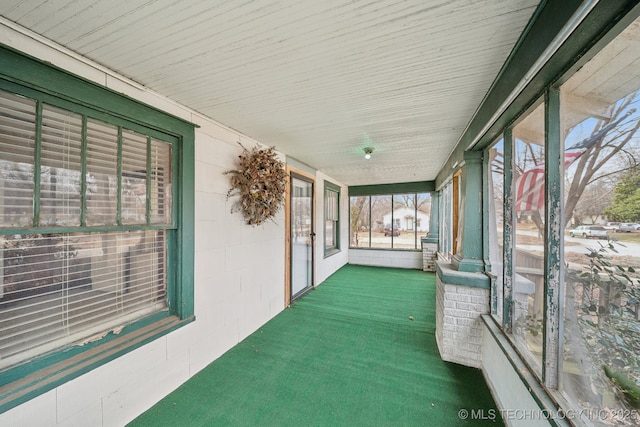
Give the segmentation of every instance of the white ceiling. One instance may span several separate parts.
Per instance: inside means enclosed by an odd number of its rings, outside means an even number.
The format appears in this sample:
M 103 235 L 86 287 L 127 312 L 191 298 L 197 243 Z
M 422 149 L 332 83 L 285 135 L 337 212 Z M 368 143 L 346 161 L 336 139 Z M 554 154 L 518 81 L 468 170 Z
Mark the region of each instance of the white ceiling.
M 434 180 L 473 115 L 537 6 L 538 0 L 307 0 L 303 1 L 251 0 L 240 1 L 164 0 L 3 0 L 0 4 L 0 15 L 150 88 L 317 169 L 348 185 Z M 364 146 L 375 148 L 372 160 L 364 160 Z

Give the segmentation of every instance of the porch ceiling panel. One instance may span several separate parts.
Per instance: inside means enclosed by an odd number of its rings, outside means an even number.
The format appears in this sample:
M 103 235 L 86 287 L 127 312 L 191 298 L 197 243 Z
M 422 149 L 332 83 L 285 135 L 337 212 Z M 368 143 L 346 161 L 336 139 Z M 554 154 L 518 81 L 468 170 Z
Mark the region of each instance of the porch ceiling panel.
M 482 0 L 290 1 L 260 0 L 247 1 L 149 0 L 62 0 L 54 2 L 41 0 L 4 1 L 0 5 L 0 15 L 104 66 L 281 151 L 349 185 L 374 184 L 435 179 L 537 6 L 537 0 Z M 374 146 L 373 159 L 365 161 L 362 148 Z

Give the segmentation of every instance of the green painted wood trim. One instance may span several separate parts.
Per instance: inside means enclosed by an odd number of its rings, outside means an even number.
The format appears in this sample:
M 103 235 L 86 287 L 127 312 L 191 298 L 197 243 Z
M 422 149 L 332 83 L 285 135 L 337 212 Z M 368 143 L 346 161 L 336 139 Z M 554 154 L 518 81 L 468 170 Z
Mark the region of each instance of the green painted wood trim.
M 14 375 L 7 377 L 3 374 L 3 384 L 0 388 L 0 414 L 86 373 L 95 368 L 119 357 L 154 340 L 194 321 L 193 317 L 181 320 L 173 316 L 158 314 L 124 328 L 121 333 L 117 335 L 110 333 L 99 341 L 81 347 L 77 346 L 70 348 L 63 354 L 59 353 L 33 362 L 10 371 Z
M 530 82 L 505 111 L 483 135 L 478 134 L 487 125 L 494 114 L 516 86 L 527 77 L 527 72 L 550 44 L 553 39 L 581 6 L 583 2 L 579 0 L 548 0 L 541 3 L 504 66 L 485 97 L 453 151 L 436 178 L 436 188 L 440 188 L 447 180 L 454 164 L 463 160 L 463 153 L 477 136 L 481 137 L 474 149 L 482 149 L 490 145 L 506 127 L 511 125 L 526 109 L 542 95 L 547 87 L 561 81 L 563 77 L 584 64 L 596 52 L 590 52 L 590 48 L 597 48 L 613 39 L 618 32 L 640 14 L 640 7 L 637 0 L 600 1 L 537 74 L 530 78 Z
M 515 308 L 513 301 L 514 267 L 515 257 L 515 226 L 516 222 L 514 206 L 515 182 L 513 178 L 514 164 L 513 147 L 514 149 L 514 141 L 512 129 L 508 128 L 503 134 L 504 142 L 504 171 L 503 198 L 504 202 L 503 217 L 503 327 L 506 333 L 511 333 L 512 329 L 512 321 Z
M 464 212 L 461 213 L 463 217 L 462 234 L 463 243 L 462 246 L 462 252 L 456 256 L 456 263 L 459 270 L 469 272 L 479 272 L 484 271 L 483 238 L 483 207 L 482 196 L 483 184 L 482 165 L 483 151 L 477 151 L 464 153 L 464 164 L 462 176 L 462 182 L 461 195 L 464 199 L 463 206 Z
M 544 299 L 543 303 L 544 333 L 542 359 L 542 378 L 546 387 L 557 390 L 559 383 L 560 353 L 561 343 L 560 332 L 562 328 L 560 312 L 560 297 L 561 283 L 563 276 L 562 265 L 563 237 L 564 167 L 564 145 L 562 141 L 562 132 L 560 124 L 560 91 L 556 88 L 550 88 L 545 95 L 545 228 L 544 232 L 547 239 L 544 255 Z
M 338 248 L 331 248 L 333 249 L 325 250 L 324 259 L 328 258 L 336 254 L 341 252 L 342 251 Z
M 444 284 L 457 285 L 477 288 L 490 289 L 490 280 L 488 276 L 483 273 L 458 271 L 453 264 L 442 262 L 436 262 L 436 273 L 440 279 Z
M 93 344 L 54 353 L 0 373 L 0 385 L 14 384 L 15 379 L 34 375 L 42 378 L 28 385 L 28 391 L 23 387 L 18 387 L 7 395 L 3 394 L 5 389 L 0 387 L 0 412 L 3 412 L 115 358 L 120 356 L 194 320 L 194 198 L 195 133 L 193 124 L 146 105 L 6 47 L 0 46 L 0 88 L 29 97 L 38 101 L 36 105 L 37 125 L 41 122 L 43 102 L 118 126 L 119 141 L 118 156 L 118 180 L 120 184 L 122 175 L 122 128 L 141 131 L 146 134 L 181 146 L 174 154 L 175 167 L 172 172 L 181 179 L 173 187 L 174 205 L 174 226 L 121 226 L 121 200 L 118 201 L 118 227 L 84 227 L 83 231 L 120 231 L 128 229 L 166 229 L 179 226 L 179 231 L 167 233 L 168 243 L 167 265 L 170 294 L 175 291 L 176 297 L 169 302 L 171 312 L 149 316 L 124 329 L 118 337 L 123 341 L 117 349 L 93 348 Z M 12 233 L 33 231 L 40 233 L 78 232 L 78 227 L 39 228 L 39 205 L 31 228 L 12 229 Z M 37 128 L 34 179 L 34 204 L 38 204 L 40 189 L 40 149 L 41 129 Z M 147 325 L 153 330 L 139 339 L 134 331 Z M 73 367 L 58 373 L 58 362 Z M 171 325 L 163 323 L 166 317 L 172 317 Z M 107 343 L 112 338 L 106 337 L 100 343 Z M 0 234 L 6 234 L 8 230 L 0 230 Z M 121 191 L 120 186 L 118 192 L 119 200 Z
M 434 181 L 421 181 L 419 182 L 413 182 L 389 184 L 369 185 L 353 186 L 349 186 L 348 191 L 349 197 L 355 196 L 376 195 L 387 195 L 407 193 L 417 193 L 430 192 L 435 190 Z
M 182 320 L 194 315 L 194 270 L 195 248 L 195 129 L 191 126 L 188 133 L 185 129 L 179 152 L 179 163 L 177 168 L 180 184 L 180 191 L 174 190 L 174 198 L 177 202 L 174 207 L 178 212 L 179 229 L 178 236 L 178 248 L 176 252 L 179 262 L 175 263 L 177 269 L 176 274 L 181 283 L 176 288 L 179 292 L 176 312 Z
M 494 232 L 494 230 L 490 230 L 489 221 L 490 210 L 489 203 L 494 201 L 489 199 L 489 185 L 490 161 L 488 153 L 483 152 L 482 165 L 482 192 L 481 196 L 482 202 L 482 229 L 484 231 L 482 238 L 482 242 L 483 244 L 482 249 L 485 267 L 485 271 L 491 272 L 489 234 Z
M 324 188 L 335 192 L 340 193 L 341 189 L 341 187 L 329 181 L 325 180 L 324 181 Z
M 440 208 L 440 198 L 441 192 L 437 191 L 431 191 L 431 209 L 429 231 L 425 241 L 424 237 L 422 240 L 427 243 L 434 243 L 439 244 L 439 236 L 440 222 L 439 218 Z
M 195 124 L 123 95 L 113 90 L 97 84 L 74 74 L 16 50 L 8 46 L 0 44 L 0 77 L 19 84 L 29 88 L 34 88 L 57 98 L 66 100 L 102 111 L 128 121 L 140 122 L 152 128 L 166 131 L 167 119 L 173 122 L 182 128 L 185 124 L 194 128 Z
M 175 229 L 176 225 L 168 225 L 161 224 L 157 225 L 138 225 L 110 226 L 92 226 L 80 228 L 76 227 L 61 226 L 57 227 L 31 227 L 17 228 L 19 227 L 0 229 L 0 235 L 27 234 L 45 234 L 68 233 L 86 232 L 90 233 L 99 232 L 129 231 L 152 230 L 168 230 Z
M 326 202 L 323 217 L 324 220 L 323 225 L 325 236 L 323 244 L 324 250 L 324 258 L 327 258 L 335 254 L 340 252 L 340 211 L 340 199 L 341 187 L 328 181 L 324 180 L 324 188 L 325 192 L 330 191 L 337 193 L 337 201 L 338 219 L 335 224 L 336 239 L 335 246 L 327 247 L 326 242 Z

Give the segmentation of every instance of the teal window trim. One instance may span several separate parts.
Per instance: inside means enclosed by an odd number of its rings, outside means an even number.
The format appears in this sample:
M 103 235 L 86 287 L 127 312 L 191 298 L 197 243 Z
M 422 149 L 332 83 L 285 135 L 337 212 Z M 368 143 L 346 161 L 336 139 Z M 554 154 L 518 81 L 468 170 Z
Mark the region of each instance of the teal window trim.
M 563 248 L 563 221 L 557 218 L 564 218 L 564 148 L 560 123 L 560 91 L 556 88 L 550 87 L 545 94 L 545 221 L 544 232 L 547 239 L 544 254 L 544 306 L 543 311 L 544 327 L 542 357 L 542 377 L 545 387 L 552 389 L 557 389 L 559 385 L 560 356 L 562 352 L 561 338 L 562 328 L 560 314 L 562 310 L 560 302 L 562 283 L 564 277 L 563 258 L 561 253 Z
M 508 128 L 504 133 L 504 179 L 503 198 L 504 202 L 503 221 L 503 281 L 503 318 L 502 325 L 506 333 L 511 333 L 514 308 L 513 301 L 513 295 L 515 248 L 515 228 L 516 221 L 514 207 L 515 182 L 513 176 L 514 164 L 513 153 L 514 141 L 512 129 Z
M 325 180 L 324 183 L 324 207 L 325 205 L 324 214 L 324 257 L 326 258 L 340 252 L 340 223 L 341 225 L 340 216 L 340 196 L 341 194 L 339 186 Z M 336 194 L 336 201 L 337 205 L 336 207 L 338 218 L 333 221 L 333 232 L 335 240 L 335 244 L 327 247 L 327 229 L 326 225 L 329 220 L 328 209 L 327 205 L 328 195 L 329 192 Z
M 349 186 L 348 191 L 349 197 L 355 196 L 388 195 L 408 193 L 423 193 L 435 191 L 435 181 L 420 181 L 418 182 L 413 182 L 389 184 L 369 185 L 353 186 Z
M 167 235 L 167 294 L 169 309 L 143 318 L 128 325 L 117 336 L 111 333 L 98 341 L 81 346 L 72 346 L 31 360 L 0 372 L 0 413 L 4 412 L 189 323 L 194 320 L 194 256 L 195 126 L 187 121 L 154 108 L 0 44 L 0 89 L 36 100 L 36 120 L 34 166 L 34 207 L 32 227 L 20 228 L 20 232 L 59 233 L 73 231 L 94 231 L 156 229 L 167 229 L 172 232 Z M 42 113 L 43 103 L 83 115 L 83 147 L 86 147 L 86 121 L 88 117 L 118 126 L 118 179 L 122 177 L 122 128 L 141 132 L 150 137 L 171 143 L 173 183 L 172 189 L 173 207 L 171 225 L 153 226 L 147 224 L 143 226 L 123 226 L 121 220 L 122 201 L 119 187 L 117 201 L 117 226 L 87 227 L 83 220 L 80 227 L 38 227 L 40 214 L 40 180 Z M 82 216 L 86 215 L 86 201 L 82 201 Z M 2 229 L 0 233 L 9 234 L 11 229 Z M 87 154 L 83 153 L 83 165 Z

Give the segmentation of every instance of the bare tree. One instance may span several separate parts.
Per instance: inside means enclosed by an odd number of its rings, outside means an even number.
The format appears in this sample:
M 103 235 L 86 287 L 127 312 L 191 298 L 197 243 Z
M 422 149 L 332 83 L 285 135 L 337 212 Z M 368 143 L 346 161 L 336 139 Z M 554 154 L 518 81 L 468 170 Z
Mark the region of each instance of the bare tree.
M 565 211 L 565 224 L 569 224 L 576 208 L 587 186 L 602 178 L 622 172 L 627 169 L 618 169 L 614 171 L 603 169 L 604 165 L 617 155 L 621 154 L 630 155 L 630 151 L 624 151 L 625 148 L 634 137 L 640 126 L 640 118 L 634 115 L 630 119 L 623 121 L 609 132 L 603 135 L 576 160 L 574 173 L 570 179 L 566 194 Z M 609 124 L 615 122 L 626 115 L 630 115 L 636 110 L 628 108 L 636 99 L 638 92 L 634 92 L 610 107 L 610 118 L 598 120 L 591 134 L 596 135 Z
M 589 185 L 594 185 L 597 181 L 614 178 L 629 168 L 621 164 L 637 164 L 633 150 L 628 149 L 630 143 L 634 140 L 640 126 L 640 118 L 631 107 L 637 100 L 638 92 L 633 92 L 609 107 L 608 111 L 599 119 L 594 121 L 594 126 L 589 136 L 576 145 L 586 148 L 571 165 L 570 171 L 566 177 L 565 191 L 564 222 L 565 226 L 569 225 L 576 212 L 579 203 L 584 205 L 587 201 L 580 203 Z M 514 174 L 516 179 L 530 169 L 543 166 L 544 160 L 544 151 L 538 141 L 534 143 L 523 141 L 526 146 L 517 162 Z M 533 209 L 529 212 L 532 219 L 539 231 L 543 230 L 544 225 L 540 210 Z M 620 160 L 615 168 L 611 167 L 616 159 Z M 599 208 L 594 203 L 591 210 Z M 587 215 L 594 215 L 593 211 Z M 627 160 L 622 162 L 624 156 Z M 531 191 L 537 190 L 532 187 Z M 568 146 L 567 151 L 572 148 Z

